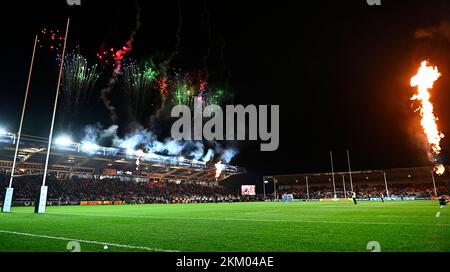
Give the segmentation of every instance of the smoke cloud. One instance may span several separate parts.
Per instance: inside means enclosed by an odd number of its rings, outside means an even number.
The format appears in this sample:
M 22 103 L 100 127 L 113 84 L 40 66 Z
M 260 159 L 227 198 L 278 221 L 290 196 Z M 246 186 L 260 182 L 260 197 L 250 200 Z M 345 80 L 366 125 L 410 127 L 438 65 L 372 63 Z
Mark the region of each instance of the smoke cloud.
M 415 38 L 420 39 L 443 39 L 449 42 L 450 42 L 450 23 L 447 21 L 443 21 L 437 26 L 430 27 L 428 28 L 424 28 L 418 29 L 415 33 Z
M 209 142 L 210 145 L 213 144 L 213 148 L 206 148 L 204 143 L 200 141 L 190 142 L 192 141 L 184 141 L 167 138 L 161 141 L 158 138 L 154 133 L 142 127 L 137 128 L 127 134 L 123 137 L 118 136 L 118 125 L 113 125 L 103 130 L 99 124 L 95 125 L 86 126 L 84 130 L 84 136 L 81 142 L 94 145 L 101 144 L 107 141 L 111 141 L 113 147 L 125 149 L 134 155 L 136 150 L 142 150 L 147 153 L 169 156 L 182 156 L 190 159 L 202 161 L 206 163 L 212 161 L 218 154 L 224 163 L 230 163 L 233 158 L 238 154 L 238 150 L 234 147 L 225 149 L 217 142 Z

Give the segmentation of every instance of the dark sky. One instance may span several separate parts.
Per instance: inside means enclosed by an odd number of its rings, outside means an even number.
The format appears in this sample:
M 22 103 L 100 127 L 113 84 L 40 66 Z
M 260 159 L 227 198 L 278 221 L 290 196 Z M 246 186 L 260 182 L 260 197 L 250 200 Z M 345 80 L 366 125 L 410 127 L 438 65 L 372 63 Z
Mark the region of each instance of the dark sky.
M 227 81 L 230 89 L 235 95 L 235 104 L 280 105 L 280 146 L 277 152 L 259 152 L 259 142 L 243 142 L 239 144 L 240 153 L 232 163 L 246 167 L 251 173 L 248 184 L 263 174 L 276 174 L 329 171 L 329 150 L 334 150 L 336 170 L 346 169 L 345 149 L 350 149 L 354 169 L 407 167 L 428 165 L 421 140 L 419 120 L 408 98 L 416 91 L 408 86 L 422 59 L 427 59 L 441 71 L 442 76 L 435 86 L 432 97 L 441 130 L 450 134 L 449 92 L 450 88 L 450 32 L 435 31 L 432 38 L 416 39 L 414 33 L 421 28 L 430 29 L 450 20 L 450 2 L 442 0 L 426 1 L 382 1 L 382 6 L 368 6 L 365 0 L 345 1 L 281 1 L 180 1 L 183 21 L 179 54 L 174 59 L 171 66 L 186 70 L 200 69 L 204 67 L 204 57 L 210 49 L 207 65 L 212 80 Z M 94 62 L 96 53 L 103 43 L 118 47 L 126 41 L 135 24 L 136 11 L 134 1 L 83 1 L 81 7 L 70 7 L 62 1 L 21 1 L 2 8 L 3 13 L 13 16 L 0 18 L 3 38 L 0 47 L 3 63 L 1 70 L 0 124 L 16 131 L 21 108 L 34 34 L 43 27 L 63 30 L 67 15 L 73 19 L 68 42 L 71 47 L 79 45 L 83 54 Z M 177 0 L 161 1 L 141 1 L 142 23 L 134 44 L 133 58 L 171 53 L 176 44 L 176 33 L 179 22 Z M 47 136 L 57 71 L 51 69 L 53 58 L 40 50 L 31 90 L 30 105 L 25 124 L 25 134 Z M 96 118 L 107 125 L 105 110 L 100 101 L 94 101 L 92 109 L 88 112 L 90 124 Z M 443 139 L 443 160 L 448 163 L 449 140 Z

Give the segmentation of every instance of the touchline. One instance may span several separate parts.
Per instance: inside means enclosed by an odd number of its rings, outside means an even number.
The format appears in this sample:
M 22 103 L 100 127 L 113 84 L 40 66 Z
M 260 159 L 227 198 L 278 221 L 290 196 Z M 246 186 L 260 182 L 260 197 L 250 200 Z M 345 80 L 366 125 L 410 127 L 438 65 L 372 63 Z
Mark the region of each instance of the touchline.
M 189 141 L 193 140 L 222 141 L 220 140 L 234 141 L 243 141 L 247 140 L 254 141 L 261 140 L 260 151 L 274 151 L 278 149 L 279 145 L 279 105 L 261 105 L 257 106 L 253 105 L 249 105 L 245 107 L 242 105 L 225 105 L 225 111 L 218 105 L 209 105 L 205 107 L 200 99 L 195 100 L 193 114 L 190 106 L 182 105 L 177 105 L 172 108 L 171 115 L 172 118 L 179 118 L 173 124 L 171 130 L 172 139 Z M 269 109 L 270 111 L 270 129 L 269 126 Z

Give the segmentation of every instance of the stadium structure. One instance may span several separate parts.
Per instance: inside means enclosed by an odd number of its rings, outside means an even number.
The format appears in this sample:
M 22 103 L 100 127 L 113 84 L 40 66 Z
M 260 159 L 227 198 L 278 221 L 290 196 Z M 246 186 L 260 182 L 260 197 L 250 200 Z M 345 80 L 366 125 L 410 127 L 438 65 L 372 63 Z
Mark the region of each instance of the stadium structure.
M 216 185 L 231 176 L 244 173 L 246 169 L 230 165 L 224 165 L 221 175 L 216 179 L 216 169 L 214 164 L 196 160 L 192 160 L 181 157 L 164 156 L 151 153 L 144 154 L 138 159 L 135 153 L 121 148 L 103 147 L 90 143 L 74 143 L 70 141 L 63 142 L 53 141 L 48 173 L 58 178 L 66 178 L 74 176 L 99 179 L 108 178 L 116 178 L 125 180 L 146 181 L 188 181 Z M 44 167 L 48 141 L 47 139 L 28 135 L 22 135 L 18 152 L 18 159 L 15 176 L 26 175 L 42 175 Z M 15 134 L 4 132 L 0 134 L 0 171 L 6 173 L 11 172 L 17 138 Z M 139 164 L 137 168 L 137 160 L 139 160 Z
M 450 191 L 450 177 L 447 175 L 439 175 L 435 174 L 432 167 L 413 167 L 409 168 L 400 168 L 381 170 L 373 170 L 320 173 L 312 173 L 285 175 L 276 175 L 263 177 L 264 189 L 269 186 L 273 186 L 274 196 L 277 197 L 277 193 L 294 191 L 301 192 L 302 198 L 311 199 L 315 198 L 317 191 L 325 191 L 329 192 L 328 197 L 335 198 L 351 196 L 351 192 L 360 192 L 369 187 L 375 188 L 378 195 L 382 194 L 386 197 L 391 197 L 400 196 L 399 190 L 395 190 L 401 186 L 408 188 L 411 195 L 421 190 L 426 192 L 430 197 L 437 197 L 443 195 L 448 195 Z M 450 166 L 445 166 L 446 170 L 450 170 Z M 365 198 L 370 198 L 370 195 L 366 195 Z M 323 194 L 321 198 L 327 198 Z M 402 193 L 406 192 L 403 188 Z

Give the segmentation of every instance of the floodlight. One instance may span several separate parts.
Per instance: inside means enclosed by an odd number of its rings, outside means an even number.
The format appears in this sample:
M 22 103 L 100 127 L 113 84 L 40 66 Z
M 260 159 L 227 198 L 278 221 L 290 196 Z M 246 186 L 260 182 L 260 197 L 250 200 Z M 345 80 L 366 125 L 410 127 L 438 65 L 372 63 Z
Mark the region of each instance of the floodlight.
M 58 137 L 55 140 L 55 144 L 62 146 L 69 146 L 73 144 L 73 142 L 71 138 L 69 136 L 65 135 L 62 135 Z

